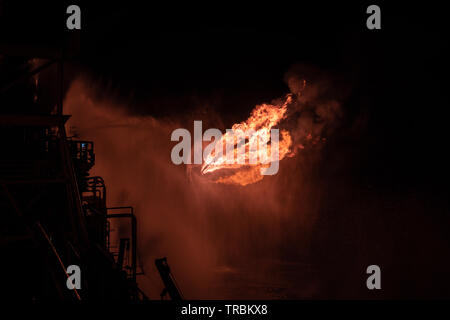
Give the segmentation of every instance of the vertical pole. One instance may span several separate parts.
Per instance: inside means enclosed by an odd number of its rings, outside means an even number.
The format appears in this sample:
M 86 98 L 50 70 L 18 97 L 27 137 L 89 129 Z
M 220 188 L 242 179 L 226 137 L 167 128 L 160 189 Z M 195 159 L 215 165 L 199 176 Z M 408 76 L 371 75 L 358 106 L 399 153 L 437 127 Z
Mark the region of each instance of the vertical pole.
M 136 281 L 136 271 L 137 265 L 136 267 L 137 255 L 137 222 L 134 213 L 132 213 L 132 261 L 132 276 L 134 284 Z

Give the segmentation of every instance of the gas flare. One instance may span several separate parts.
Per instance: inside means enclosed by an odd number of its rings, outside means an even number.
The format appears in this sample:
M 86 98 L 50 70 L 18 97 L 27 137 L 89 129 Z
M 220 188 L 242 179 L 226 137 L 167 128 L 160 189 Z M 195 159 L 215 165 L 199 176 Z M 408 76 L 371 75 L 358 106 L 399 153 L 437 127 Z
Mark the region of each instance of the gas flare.
M 278 161 L 290 155 L 292 144 L 291 134 L 285 129 L 280 130 L 281 136 L 278 143 L 278 157 L 271 153 L 271 148 L 267 147 L 271 142 L 271 129 L 279 124 L 282 120 L 286 118 L 288 106 L 292 101 L 292 94 L 289 94 L 281 105 L 265 104 L 257 105 L 247 120 L 233 125 L 231 130 L 227 131 L 219 140 L 214 142 L 214 146 L 219 143 L 219 146 L 233 145 L 233 159 L 239 161 L 230 161 L 230 157 L 226 153 L 214 150 L 206 157 L 201 169 L 203 175 L 215 173 L 212 179 L 216 183 L 232 184 L 245 186 L 262 180 L 264 176 L 260 171 L 263 168 L 268 168 L 273 161 Z M 236 132 L 241 132 L 245 133 L 244 142 L 239 143 L 236 138 Z M 241 154 L 243 157 L 239 160 Z

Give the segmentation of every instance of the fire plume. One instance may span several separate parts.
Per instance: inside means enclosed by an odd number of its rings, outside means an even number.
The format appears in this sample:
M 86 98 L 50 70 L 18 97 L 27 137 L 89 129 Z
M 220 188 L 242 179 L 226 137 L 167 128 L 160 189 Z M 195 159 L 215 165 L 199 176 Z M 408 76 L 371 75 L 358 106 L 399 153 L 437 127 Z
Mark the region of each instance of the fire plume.
M 263 179 L 264 175 L 260 172 L 262 168 L 270 167 L 272 162 L 281 160 L 290 154 L 292 143 L 291 133 L 284 129 L 279 130 L 280 134 L 278 145 L 278 159 L 271 152 L 271 129 L 279 124 L 287 115 L 288 106 L 292 101 L 292 96 L 290 93 L 281 105 L 265 104 L 257 105 L 247 120 L 233 125 L 231 130 L 227 131 L 219 140 L 213 142 L 214 146 L 218 144 L 224 147 L 228 144 L 234 146 L 233 151 L 233 157 L 227 156 L 227 153 L 214 150 L 206 157 L 201 169 L 203 175 L 210 174 L 214 182 L 226 184 L 242 185 L 243 186 L 257 182 Z M 236 132 L 241 132 L 245 133 L 245 139 L 239 143 L 236 138 Z

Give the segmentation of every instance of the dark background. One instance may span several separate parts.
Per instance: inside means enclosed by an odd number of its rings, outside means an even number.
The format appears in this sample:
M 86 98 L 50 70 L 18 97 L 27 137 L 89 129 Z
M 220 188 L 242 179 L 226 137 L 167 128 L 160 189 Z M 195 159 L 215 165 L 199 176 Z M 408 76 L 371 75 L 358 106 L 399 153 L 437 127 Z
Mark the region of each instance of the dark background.
M 96 82 L 105 88 L 104 93 L 129 102 L 130 112 L 165 117 L 194 112 L 199 100 L 208 102 L 229 122 L 244 118 L 256 104 L 279 97 L 289 91 L 282 78 L 292 65 L 299 63 L 315 66 L 342 80 L 351 90 L 344 104 L 346 116 L 339 134 L 333 138 L 353 151 L 344 177 L 374 190 L 386 201 L 386 197 L 408 202 L 395 215 L 374 199 L 374 205 L 381 205 L 376 221 L 390 221 L 367 226 L 369 240 L 385 249 L 395 244 L 411 268 L 393 267 L 390 280 L 401 279 L 403 288 L 423 274 L 435 273 L 434 277 L 442 279 L 442 287 L 429 289 L 448 296 L 449 250 L 448 155 L 448 34 L 446 30 L 446 13 L 440 4 L 407 2 L 395 4 L 379 3 L 382 14 L 382 30 L 366 29 L 366 8 L 370 3 L 353 4 L 316 2 L 253 4 L 218 2 L 202 5 L 170 3 L 163 5 L 148 1 L 111 3 L 107 1 L 79 1 L 82 12 L 82 32 L 65 30 L 65 5 L 36 2 L 2 1 L 0 9 L 0 37 L 2 44 L 29 43 L 48 47 L 80 43 L 78 54 L 73 57 L 67 75 L 67 81 L 78 72 L 88 72 Z M 328 225 L 344 225 L 345 214 L 338 218 L 332 215 L 323 228 L 329 231 L 322 243 L 333 243 L 339 234 Z M 347 137 L 346 130 L 359 116 L 368 119 L 357 136 Z M 336 251 L 333 245 L 322 248 L 327 252 Z M 334 150 L 327 155 L 332 160 Z

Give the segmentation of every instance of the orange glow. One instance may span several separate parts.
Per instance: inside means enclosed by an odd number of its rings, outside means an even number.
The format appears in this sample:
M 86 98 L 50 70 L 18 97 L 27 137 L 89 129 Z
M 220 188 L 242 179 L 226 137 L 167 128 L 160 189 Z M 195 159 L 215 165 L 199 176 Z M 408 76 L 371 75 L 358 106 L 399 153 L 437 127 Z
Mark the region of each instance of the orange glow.
M 260 169 L 269 167 L 274 158 L 270 153 L 271 129 L 285 119 L 289 104 L 292 102 L 292 95 L 289 94 L 282 105 L 262 104 L 255 107 L 250 116 L 245 122 L 234 124 L 232 127 L 233 132 L 239 131 L 247 134 L 244 143 L 238 147 L 236 139 L 236 135 L 230 132 L 225 133 L 220 140 L 214 143 L 221 142 L 224 147 L 228 144 L 234 145 L 234 160 L 238 159 L 238 149 L 243 156 L 240 162 L 227 163 L 227 156 L 225 152 L 216 154 L 214 150 L 206 158 L 201 170 L 202 174 L 206 174 L 216 172 L 216 177 L 211 180 L 218 183 L 241 185 L 244 186 L 262 180 L 264 176 L 260 173 Z M 278 146 L 279 152 L 278 159 L 281 160 L 290 154 L 291 150 L 292 142 L 291 134 L 285 129 L 281 129 Z

